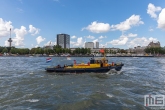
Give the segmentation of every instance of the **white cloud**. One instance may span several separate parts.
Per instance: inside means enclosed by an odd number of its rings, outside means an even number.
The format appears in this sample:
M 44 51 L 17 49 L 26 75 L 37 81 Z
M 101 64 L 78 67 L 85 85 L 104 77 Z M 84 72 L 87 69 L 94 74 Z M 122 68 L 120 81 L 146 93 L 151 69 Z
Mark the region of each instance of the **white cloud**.
M 94 43 L 94 47 L 96 47 L 96 42 L 102 42 L 98 39 L 96 39 L 92 41 Z
M 105 36 L 100 36 L 99 39 L 108 38 Z
M 150 3 L 149 2 L 147 12 L 151 17 L 152 18 L 157 18 L 156 12 L 157 12 L 161 11 L 161 7 L 155 7 L 154 4 Z
M 46 39 L 41 37 L 43 36 L 39 36 L 36 38 L 37 44 L 39 44 L 45 40 Z
M 72 41 L 69 43 L 71 43 L 73 47 L 84 47 L 85 40 L 84 42 L 82 37 L 78 37 L 80 38 L 77 38 L 77 42 Z
M 33 25 L 29 25 L 29 34 L 30 32 L 32 36 L 33 34 L 33 36 L 37 34 L 39 34 L 40 29 L 33 27 Z
M 87 38 L 92 39 L 96 38 L 93 36 L 89 36 L 91 35 L 87 36 Z
M 100 40 L 96 39 L 91 42 L 94 42 L 94 44 Z
M 150 33 L 151 32 L 155 30 L 152 28 L 149 29 Z
M 13 29 L 12 22 L 10 21 L 4 21 L 1 17 L 0 20 L 0 38 L 3 37 L 9 37 L 10 33 L 10 28 Z
M 127 43 L 128 39 L 128 37 L 122 35 L 121 37 L 120 35 L 120 38 L 116 40 L 111 40 L 113 41 L 107 42 L 113 45 L 125 45 Z
M 96 21 L 92 22 L 91 24 L 81 30 L 85 30 L 85 29 L 91 32 L 96 33 L 101 33 L 108 32 L 110 29 L 110 25 L 107 23 L 99 23 Z
M 74 45 L 76 43 L 74 41 L 70 41 L 70 44 Z
M 7 39 L 5 42 L 5 46 L 9 46 L 9 43 Z
M 114 45 L 126 45 L 129 39 L 129 38 L 136 37 L 138 35 L 136 34 L 130 33 L 127 35 L 121 35 L 119 39 L 113 40 L 109 42 L 106 42 L 111 44 Z
M 20 29 L 15 28 L 17 29 L 14 29 L 14 33 L 17 35 L 11 40 L 13 40 L 12 44 L 13 42 L 13 45 L 18 46 L 24 46 L 24 42 L 22 41 L 24 41 L 24 37 L 27 33 L 26 27 L 22 26 L 21 27 Z
M 136 38 L 127 43 L 128 45 L 128 47 L 132 47 L 141 46 L 147 46 L 150 42 L 154 41 L 152 42 L 157 42 L 158 41 L 157 38 L 153 38 L 151 37 L 149 38 L 143 37 L 141 38 Z
M 70 37 L 73 39 L 78 38 L 75 36 Z
M 43 45 L 45 46 L 52 46 L 56 45 L 56 42 L 49 41 L 45 44 Z
M 36 45 L 35 48 L 39 47 L 39 45 Z
M 128 37 L 136 37 L 138 35 L 136 34 L 130 33 L 129 32 Z
M 111 26 L 112 30 L 116 30 L 125 31 L 129 30 L 131 27 L 136 26 L 142 24 L 144 24 L 143 20 L 142 22 L 140 16 L 138 15 L 132 15 L 132 16 L 119 24 L 115 25 L 113 25 Z
M 165 30 L 165 8 L 163 9 L 162 10 L 159 15 L 157 22 L 158 24 L 158 28 L 162 28 L 161 29 Z
M 108 43 L 104 44 L 100 44 L 99 47 L 99 48 L 103 48 L 107 47 L 107 45 Z

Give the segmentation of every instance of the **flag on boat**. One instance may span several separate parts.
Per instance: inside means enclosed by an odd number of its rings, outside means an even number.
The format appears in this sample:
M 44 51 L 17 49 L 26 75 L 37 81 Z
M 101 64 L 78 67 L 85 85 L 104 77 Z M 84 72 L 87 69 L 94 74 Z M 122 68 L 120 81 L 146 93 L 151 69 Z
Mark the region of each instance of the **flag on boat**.
M 104 49 L 99 49 L 101 50 L 98 52 L 103 53 L 105 52 Z
M 52 59 L 51 58 L 47 58 L 46 60 L 47 64 L 49 61 L 50 63 Z

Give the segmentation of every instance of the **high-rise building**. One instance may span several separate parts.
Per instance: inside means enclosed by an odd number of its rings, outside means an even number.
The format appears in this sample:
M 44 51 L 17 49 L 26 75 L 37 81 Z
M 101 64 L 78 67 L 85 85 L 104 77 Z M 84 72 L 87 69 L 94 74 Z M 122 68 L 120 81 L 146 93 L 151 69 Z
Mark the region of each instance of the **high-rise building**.
M 85 48 L 89 48 L 93 49 L 94 47 L 94 43 L 92 42 L 86 42 L 85 44 Z
M 70 48 L 70 35 L 66 34 L 57 34 L 57 45 L 59 45 L 63 48 Z
M 96 48 L 99 48 L 99 42 L 96 42 Z

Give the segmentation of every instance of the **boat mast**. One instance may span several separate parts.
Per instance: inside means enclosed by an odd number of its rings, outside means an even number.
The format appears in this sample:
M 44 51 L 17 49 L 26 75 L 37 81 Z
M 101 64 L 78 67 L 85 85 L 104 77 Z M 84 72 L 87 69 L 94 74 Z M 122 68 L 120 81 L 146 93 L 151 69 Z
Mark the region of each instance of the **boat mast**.
M 104 61 L 106 56 L 105 55 L 105 46 L 104 49 Z

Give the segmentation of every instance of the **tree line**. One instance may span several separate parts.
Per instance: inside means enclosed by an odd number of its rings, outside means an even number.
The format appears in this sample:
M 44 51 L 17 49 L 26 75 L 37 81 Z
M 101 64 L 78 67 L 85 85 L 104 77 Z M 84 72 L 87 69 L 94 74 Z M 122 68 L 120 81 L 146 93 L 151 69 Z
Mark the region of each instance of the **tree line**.
M 41 55 L 46 54 L 48 55 L 53 54 L 69 54 L 73 55 L 80 54 L 84 55 L 87 54 L 91 54 L 91 49 L 89 48 L 76 48 L 75 50 L 71 51 L 71 49 L 65 49 L 58 45 L 55 45 L 51 48 L 45 48 L 47 47 L 43 48 L 39 47 L 30 49 L 28 48 L 22 48 L 8 47 L 4 47 L 0 46 L 0 53 L 2 54 L 6 53 L 17 54 L 21 55 L 30 54 L 43 54 Z M 149 54 L 151 53 L 152 54 L 165 54 L 165 48 L 161 47 L 149 47 L 143 50 L 145 51 L 145 52 Z M 112 50 L 105 49 L 105 53 L 109 53 L 113 54 L 120 53 L 127 53 L 127 51 L 123 49 L 119 49 L 117 52 Z M 100 52 L 94 52 L 96 54 Z
M 29 48 L 23 48 L 7 47 L 1 47 L 0 45 L 0 53 L 2 54 L 6 53 L 15 54 L 23 55 L 28 54 L 43 54 L 41 55 L 45 54 L 49 55 L 54 54 L 73 54 L 71 55 L 80 54 L 84 55 L 87 54 L 91 54 L 91 49 L 87 48 L 77 48 L 73 51 L 71 51 L 71 49 L 66 48 L 66 49 L 61 47 L 60 45 L 55 45 L 51 48 L 48 47 L 47 49 L 46 47 L 42 48 L 40 47 L 28 49 Z
M 165 48 L 161 47 L 149 47 L 144 50 L 144 51 L 149 54 L 151 53 L 152 54 L 165 54 Z

